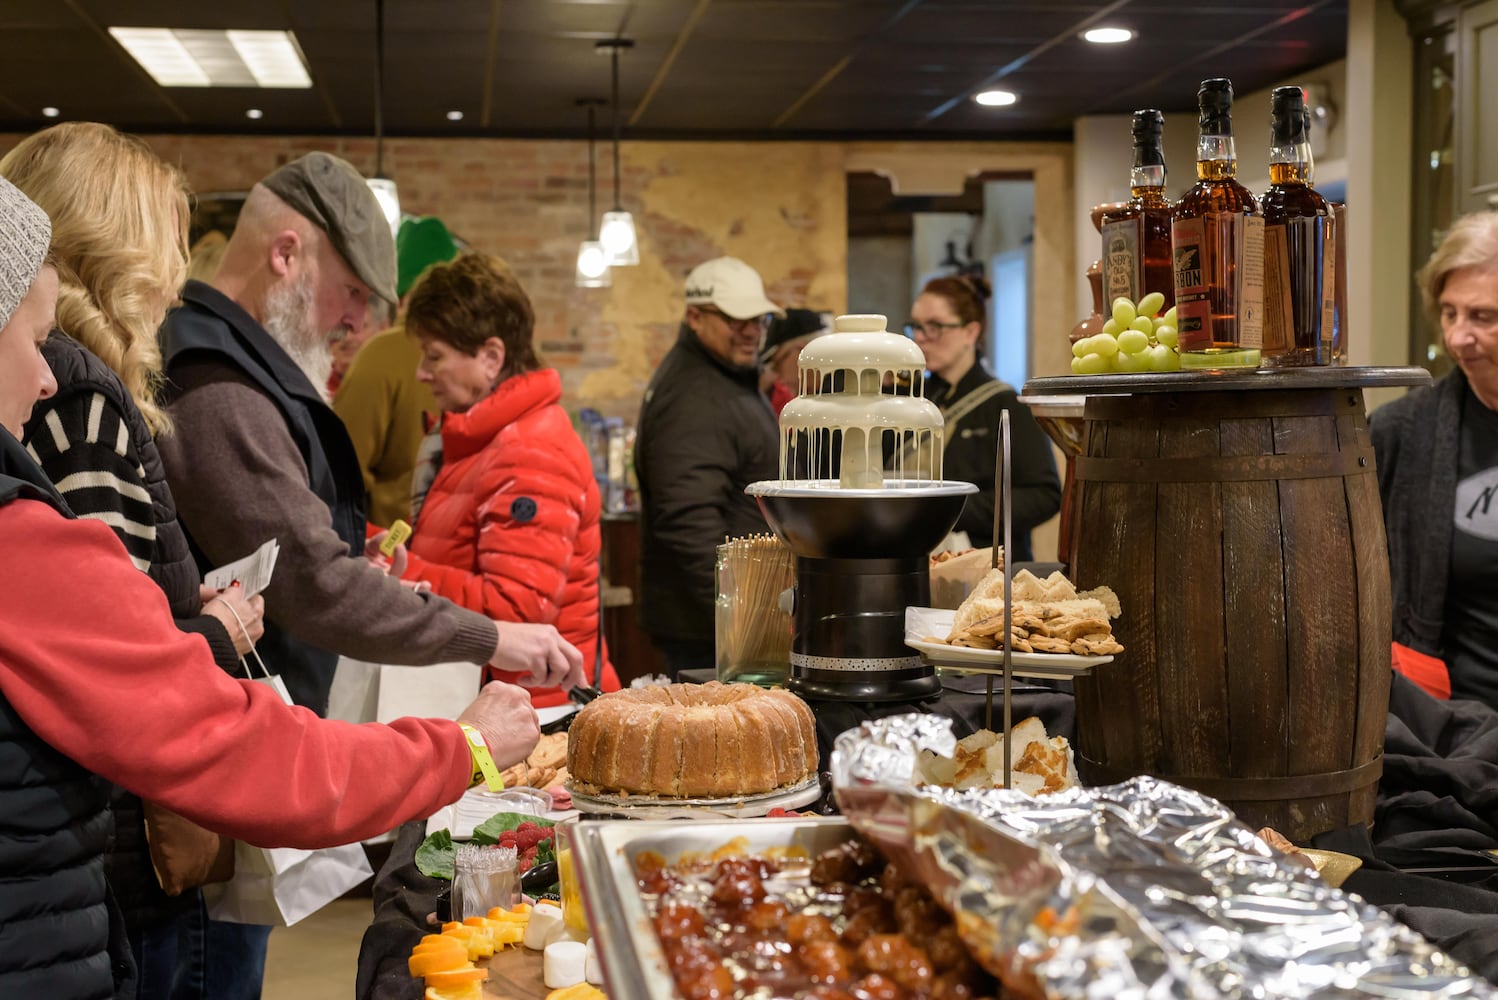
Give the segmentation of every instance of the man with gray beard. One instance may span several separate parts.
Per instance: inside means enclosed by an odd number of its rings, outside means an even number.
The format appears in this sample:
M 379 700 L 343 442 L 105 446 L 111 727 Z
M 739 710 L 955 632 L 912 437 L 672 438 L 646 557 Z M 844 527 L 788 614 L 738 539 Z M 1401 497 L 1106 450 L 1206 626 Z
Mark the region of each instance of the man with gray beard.
M 497 622 L 407 586 L 367 559 L 362 470 L 342 423 L 325 401 L 333 341 L 365 324 L 370 294 L 395 301 L 395 242 L 374 196 L 353 166 L 327 153 L 312 153 L 279 168 L 251 190 L 212 284 L 189 281 L 162 331 L 166 402 L 176 429 L 158 441 L 166 475 L 201 570 L 246 556 L 274 537 L 281 551 L 265 600 L 265 633 L 257 648 L 268 667 L 282 677 L 294 701 L 323 715 L 338 656 L 410 666 L 462 660 L 528 675 L 533 685 L 573 687 L 582 681 L 582 657 L 552 626 Z M 268 928 L 213 923 L 208 934 L 208 994 L 222 1000 L 259 996 Z M 537 722 L 527 698 L 515 723 L 534 731 Z

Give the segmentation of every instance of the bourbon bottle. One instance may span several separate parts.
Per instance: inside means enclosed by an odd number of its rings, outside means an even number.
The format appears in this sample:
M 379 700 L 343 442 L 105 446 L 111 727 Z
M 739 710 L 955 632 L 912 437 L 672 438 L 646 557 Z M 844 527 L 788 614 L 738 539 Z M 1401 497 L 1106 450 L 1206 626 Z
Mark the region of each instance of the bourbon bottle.
M 1102 220 L 1102 257 L 1105 304 L 1123 296 L 1135 304 L 1148 293 L 1159 292 L 1164 296 L 1167 310 L 1175 301 L 1171 251 L 1171 203 L 1165 194 L 1166 170 L 1161 140 L 1163 113 L 1157 109 L 1137 110 L 1132 119 L 1133 163 L 1131 171 L 1131 200 L 1121 209 L 1105 214 Z
M 1336 320 L 1336 221 L 1330 204 L 1311 186 L 1313 165 L 1309 142 L 1309 120 L 1302 90 L 1295 86 L 1276 88 L 1271 94 L 1270 187 L 1261 200 L 1265 221 L 1264 256 L 1265 264 L 1263 364 L 1282 367 L 1332 364 Z
M 1229 79 L 1208 79 L 1199 88 L 1198 182 L 1176 203 L 1172 226 L 1172 250 L 1181 368 L 1255 367 L 1259 363 L 1263 329 L 1263 219 L 1253 195 L 1235 179 L 1236 157 L 1231 121 L 1232 89 Z

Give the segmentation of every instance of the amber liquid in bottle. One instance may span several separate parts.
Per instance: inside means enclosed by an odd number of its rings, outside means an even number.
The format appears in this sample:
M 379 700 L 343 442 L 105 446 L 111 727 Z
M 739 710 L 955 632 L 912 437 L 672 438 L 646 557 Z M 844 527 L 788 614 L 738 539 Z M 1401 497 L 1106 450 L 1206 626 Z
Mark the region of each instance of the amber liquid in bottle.
M 1172 205 L 1165 194 L 1166 170 L 1161 142 L 1162 112 L 1153 109 L 1135 112 L 1133 121 L 1134 159 L 1131 175 L 1131 199 L 1124 208 L 1104 215 L 1101 224 L 1105 314 L 1115 298 L 1124 297 L 1136 303 L 1148 293 L 1159 292 L 1165 297 L 1164 309 L 1171 308 L 1175 301 L 1171 246 Z
M 1236 157 L 1230 117 L 1231 87 L 1225 81 L 1205 81 L 1201 94 L 1202 108 L 1197 170 L 1199 180 L 1176 205 L 1173 218 L 1173 257 L 1179 342 L 1182 368 L 1257 366 L 1262 337 L 1263 221 L 1257 201 L 1236 178 Z
M 1335 323 L 1335 221 L 1330 204 L 1311 187 L 1312 159 L 1302 93 L 1298 87 L 1277 88 L 1272 97 L 1271 185 L 1261 202 L 1265 220 L 1265 324 L 1263 362 L 1266 366 L 1284 367 L 1332 364 Z

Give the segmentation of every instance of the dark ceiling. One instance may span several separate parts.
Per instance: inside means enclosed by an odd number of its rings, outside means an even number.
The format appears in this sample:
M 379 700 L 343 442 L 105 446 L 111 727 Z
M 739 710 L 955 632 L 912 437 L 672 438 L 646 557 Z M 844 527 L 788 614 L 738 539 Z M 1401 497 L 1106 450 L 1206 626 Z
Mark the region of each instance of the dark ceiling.
M 626 137 L 779 137 L 1040 138 L 1069 136 L 1073 118 L 1146 106 L 1191 111 L 1198 80 L 1226 74 L 1243 93 L 1344 56 L 1347 0 L 1245 0 L 1241 2 L 958 0 L 385 0 L 384 128 L 387 134 L 576 136 L 586 122 L 575 99 L 609 94 L 609 60 L 594 54 L 595 41 L 621 35 L 636 43 L 621 62 L 621 99 Z M 0 130 L 30 130 L 46 124 L 40 108 L 55 105 L 65 118 L 102 120 L 135 131 L 370 134 L 374 131 L 375 0 L 6 0 L 0 7 Z M 106 34 L 108 26 L 291 29 L 305 53 L 314 85 L 310 90 L 160 88 Z M 1094 25 L 1120 25 L 1140 32 L 1129 44 L 1102 47 L 1081 41 L 1079 31 Z M 967 98 L 990 84 L 1018 92 L 1020 101 L 1009 108 L 981 108 Z M 244 117 L 251 106 L 265 111 L 257 122 Z M 445 119 L 451 109 L 465 113 L 458 123 Z

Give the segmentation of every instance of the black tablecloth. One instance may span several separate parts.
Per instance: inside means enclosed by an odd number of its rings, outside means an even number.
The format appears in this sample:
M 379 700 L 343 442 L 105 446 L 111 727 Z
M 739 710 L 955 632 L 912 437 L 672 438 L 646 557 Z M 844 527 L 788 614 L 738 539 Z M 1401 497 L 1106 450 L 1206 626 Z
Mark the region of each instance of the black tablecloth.
M 1312 846 L 1355 855 L 1365 863 L 1343 886 L 1388 911 L 1477 972 L 1498 984 L 1498 860 L 1486 851 L 1498 847 L 1498 711 L 1476 702 L 1439 702 L 1395 674 L 1386 733 L 1384 767 L 1373 830 L 1360 826 L 1318 835 Z M 414 851 L 423 838 L 423 823 L 402 826 L 388 862 L 378 874 L 374 886 L 375 918 L 361 946 L 356 995 L 360 1000 L 421 1000 L 422 983 L 409 977 L 405 961 L 422 935 L 432 930 L 424 923 L 445 883 L 422 876 L 414 864 Z M 827 760 L 836 735 L 867 720 L 913 711 L 935 712 L 953 719 L 957 737 L 984 727 L 987 702 L 984 677 L 946 678 L 940 698 L 928 702 L 869 705 L 814 702 L 822 760 Z M 1041 719 L 1049 733 L 1075 740 L 1075 715 L 1068 684 L 1017 684 L 1011 713 L 1014 723 L 1033 715 Z M 996 695 L 991 729 L 1001 727 L 1001 703 Z

